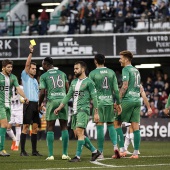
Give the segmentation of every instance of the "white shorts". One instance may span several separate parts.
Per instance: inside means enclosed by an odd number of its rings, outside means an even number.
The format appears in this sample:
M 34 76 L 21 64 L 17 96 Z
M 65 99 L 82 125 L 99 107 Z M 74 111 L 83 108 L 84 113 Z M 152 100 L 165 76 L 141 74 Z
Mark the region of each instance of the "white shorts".
M 126 126 L 124 127 L 128 127 L 132 124 L 127 122 L 122 122 L 122 125 Z
M 9 124 L 23 124 L 23 110 L 11 110 L 11 115 Z
M 122 122 L 122 126 L 128 127 L 132 124 L 127 122 Z M 139 124 L 140 126 L 140 121 Z

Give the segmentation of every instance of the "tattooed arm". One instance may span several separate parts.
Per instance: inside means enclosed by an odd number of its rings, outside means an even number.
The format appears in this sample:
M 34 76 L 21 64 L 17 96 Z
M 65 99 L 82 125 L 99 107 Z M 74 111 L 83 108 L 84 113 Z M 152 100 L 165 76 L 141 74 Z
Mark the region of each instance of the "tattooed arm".
M 124 81 L 119 93 L 120 95 L 121 100 L 124 96 L 124 95 L 126 92 L 128 88 L 128 81 Z

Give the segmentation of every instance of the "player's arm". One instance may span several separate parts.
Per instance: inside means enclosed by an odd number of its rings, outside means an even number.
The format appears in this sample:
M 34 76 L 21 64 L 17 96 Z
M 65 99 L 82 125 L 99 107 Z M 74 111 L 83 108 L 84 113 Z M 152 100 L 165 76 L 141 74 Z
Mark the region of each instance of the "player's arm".
M 73 95 L 73 89 L 71 85 L 67 94 L 62 101 L 59 106 L 59 107 L 54 110 L 54 114 L 58 115 L 58 114 L 62 108 L 66 105 Z
M 89 83 L 89 91 L 91 96 L 92 102 L 93 100 L 94 114 L 94 122 L 97 122 L 95 123 L 99 122 L 100 117 L 99 119 L 98 108 L 97 92 L 94 84 L 92 81 L 91 81 L 91 83 Z
M 25 102 L 28 103 L 29 101 L 26 97 L 23 90 L 22 90 L 20 86 L 18 86 L 16 87 L 17 91 L 18 94 L 23 97 Z
M 146 106 L 148 110 L 148 114 L 149 116 L 152 112 L 152 110 L 148 101 L 146 94 L 142 85 L 140 85 L 140 92 L 143 99 L 144 103 Z
M 123 84 L 121 88 L 119 93 L 120 97 L 121 100 L 124 96 L 128 88 L 128 81 L 123 81 Z
M 69 83 L 67 82 L 65 83 L 66 93 L 69 91 Z
M 165 106 L 164 113 L 169 116 L 170 114 L 170 94 L 167 101 L 167 102 Z
M 38 103 L 39 107 L 39 111 L 42 110 L 42 104 L 44 100 L 46 89 L 46 82 L 42 74 L 40 77 L 40 82 L 39 89 L 40 87 L 39 98 L 39 105 Z
M 33 50 L 33 46 L 31 45 L 29 46 L 30 52 L 27 59 L 25 66 L 25 71 L 28 75 L 29 71 L 29 70 L 31 62 Z
M 41 89 L 39 93 L 39 107 L 40 109 L 44 100 L 45 94 L 45 89 Z

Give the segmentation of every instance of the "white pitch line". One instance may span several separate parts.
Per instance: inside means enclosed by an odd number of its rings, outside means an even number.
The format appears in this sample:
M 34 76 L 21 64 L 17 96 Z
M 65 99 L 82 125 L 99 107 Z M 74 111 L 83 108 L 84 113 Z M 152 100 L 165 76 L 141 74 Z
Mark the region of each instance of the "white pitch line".
M 78 169 L 98 169 L 102 167 L 109 168 L 117 168 L 132 167 L 146 167 L 161 166 L 170 166 L 170 164 L 155 164 L 149 165 L 151 164 L 143 165 L 126 165 L 124 166 L 110 165 L 99 162 L 100 161 L 112 159 L 114 158 L 103 158 L 105 159 L 101 159 L 96 161 L 91 161 L 92 164 L 98 165 L 101 167 L 79 167 L 63 168 L 53 168 L 37 169 L 20 169 L 23 170 L 65 170 L 69 169 L 67 170 Z M 160 157 L 170 157 L 170 155 L 160 155 L 158 156 L 139 156 L 143 158 L 147 157 L 149 158 Z M 131 158 L 129 157 L 124 157 L 123 159 L 127 158 Z

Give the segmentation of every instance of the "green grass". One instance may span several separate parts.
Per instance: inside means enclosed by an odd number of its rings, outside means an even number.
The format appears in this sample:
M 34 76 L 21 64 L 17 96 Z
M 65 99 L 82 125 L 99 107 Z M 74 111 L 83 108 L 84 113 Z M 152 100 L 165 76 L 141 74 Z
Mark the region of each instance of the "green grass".
M 113 154 L 113 149 L 112 145 L 110 141 L 105 141 L 104 148 L 104 155 L 107 159 L 100 161 L 101 165 L 96 165 L 90 162 L 91 153 L 84 147 L 81 159 L 81 162 L 75 163 L 71 163 L 65 160 L 61 160 L 62 148 L 62 144 L 60 140 L 55 140 L 54 145 L 54 153 L 55 161 L 45 161 L 47 154 L 47 148 L 45 140 L 38 141 L 38 149 L 43 156 L 39 157 L 32 156 L 24 157 L 19 156 L 19 152 L 10 151 L 11 141 L 6 139 L 6 151 L 12 155 L 9 157 L 0 157 L 0 170 L 6 170 L 41 169 L 51 170 L 68 169 L 95 169 L 99 170 L 108 169 L 123 170 L 126 166 L 126 170 L 170 170 L 170 142 L 142 141 L 140 150 L 141 154 L 139 159 L 133 160 L 128 158 L 114 159 L 110 159 Z M 76 141 L 72 140 L 69 144 L 69 156 L 74 157 L 76 149 Z M 27 152 L 31 154 L 31 143 L 29 138 L 26 143 Z M 94 144 L 96 147 L 96 141 L 92 141 Z M 129 150 L 132 151 L 132 147 L 130 147 Z

